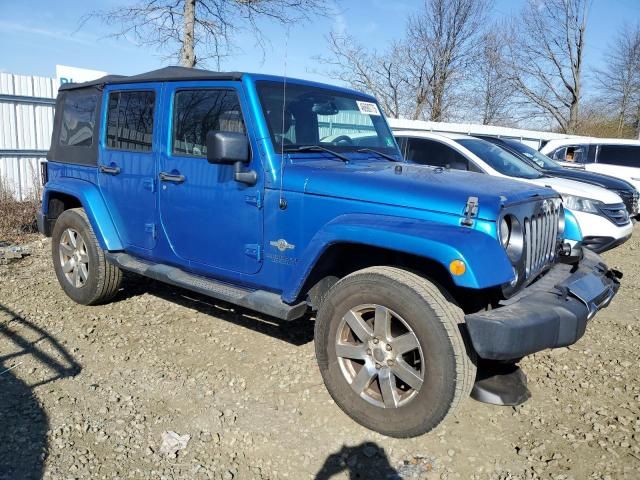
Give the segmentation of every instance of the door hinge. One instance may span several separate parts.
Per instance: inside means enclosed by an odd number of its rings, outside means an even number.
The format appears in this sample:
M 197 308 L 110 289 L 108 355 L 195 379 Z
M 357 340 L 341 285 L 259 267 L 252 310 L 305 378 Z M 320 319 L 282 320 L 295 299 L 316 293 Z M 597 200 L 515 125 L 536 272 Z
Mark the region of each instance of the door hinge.
M 149 224 L 145 224 L 145 232 L 151 234 L 154 239 L 156 238 L 156 225 L 152 223 L 147 223 Z
M 262 249 L 261 245 L 257 244 L 245 244 L 245 254 L 250 257 L 255 258 L 259 263 L 262 259 Z
M 255 205 L 258 209 L 262 208 L 262 202 L 261 193 L 262 192 L 258 191 L 253 195 L 245 195 L 245 199 L 246 203 L 253 205 Z
M 143 187 L 153 193 L 154 191 L 155 193 L 155 179 L 151 178 L 148 178 L 143 180 Z

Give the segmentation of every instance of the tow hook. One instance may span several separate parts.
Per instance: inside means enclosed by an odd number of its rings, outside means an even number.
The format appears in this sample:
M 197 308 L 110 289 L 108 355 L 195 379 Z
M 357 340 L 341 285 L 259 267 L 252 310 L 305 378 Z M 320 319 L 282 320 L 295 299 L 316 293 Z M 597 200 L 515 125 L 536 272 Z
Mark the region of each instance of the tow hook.
M 568 243 L 564 243 L 560 246 L 558 254 L 559 253 L 562 256 L 567 256 L 571 254 L 572 248 L 570 244 Z

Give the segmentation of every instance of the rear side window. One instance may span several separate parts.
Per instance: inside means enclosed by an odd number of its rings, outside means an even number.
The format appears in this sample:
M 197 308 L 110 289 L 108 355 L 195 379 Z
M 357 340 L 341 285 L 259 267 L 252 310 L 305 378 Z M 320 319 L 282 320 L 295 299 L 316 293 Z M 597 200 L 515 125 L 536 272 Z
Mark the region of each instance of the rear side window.
M 599 148 L 598 159 L 598 163 L 608 164 L 622 166 L 640 168 L 640 146 L 626 145 L 601 145 Z
M 95 94 L 69 92 L 65 96 L 62 117 L 59 139 L 60 146 L 88 147 L 92 146 L 98 96 Z
M 241 133 L 246 133 L 238 96 L 234 90 L 224 90 L 201 89 L 197 90 L 180 90 L 176 92 L 174 101 L 172 147 L 173 154 L 205 157 L 207 153 L 206 138 L 208 131 L 221 131 Z
M 110 92 L 109 97 L 107 119 L 107 130 L 106 139 L 107 147 L 113 149 L 139 151 L 145 152 L 152 149 L 154 114 L 155 92 L 151 91 L 125 91 L 121 92 Z
M 467 159 L 454 149 L 442 143 L 431 140 L 410 138 L 408 141 L 406 159 L 419 164 L 461 170 L 469 170 L 469 163 Z

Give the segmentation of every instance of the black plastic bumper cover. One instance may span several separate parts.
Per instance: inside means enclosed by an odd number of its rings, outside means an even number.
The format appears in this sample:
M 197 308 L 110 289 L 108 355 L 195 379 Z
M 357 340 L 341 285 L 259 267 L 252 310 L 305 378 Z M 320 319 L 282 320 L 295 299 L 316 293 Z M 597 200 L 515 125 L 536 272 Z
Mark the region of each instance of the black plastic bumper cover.
M 602 253 L 609 250 L 621 245 L 631 238 L 631 234 L 629 234 L 624 237 L 617 239 L 610 237 L 601 237 L 592 236 L 584 237 L 582 241 L 582 245 L 597 253 Z
M 583 258 L 578 267 L 562 264 L 556 265 L 542 278 L 502 304 L 499 308 L 467 315 L 465 319 L 472 344 L 481 358 L 497 360 L 505 360 L 516 359 L 549 348 L 561 347 L 573 344 L 584 334 L 588 320 L 599 310 L 607 306 L 618 290 L 621 273 L 607 268 L 598 255 L 585 249 Z

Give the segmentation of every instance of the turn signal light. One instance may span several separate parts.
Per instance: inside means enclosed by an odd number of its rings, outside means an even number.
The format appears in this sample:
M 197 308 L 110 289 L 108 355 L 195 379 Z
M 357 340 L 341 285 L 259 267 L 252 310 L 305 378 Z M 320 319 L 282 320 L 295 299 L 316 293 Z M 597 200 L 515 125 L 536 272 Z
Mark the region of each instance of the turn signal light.
M 463 275 L 466 271 L 466 266 L 464 262 L 462 260 L 456 259 L 451 262 L 449 266 L 449 270 L 453 275 L 458 276 Z

